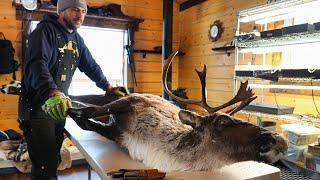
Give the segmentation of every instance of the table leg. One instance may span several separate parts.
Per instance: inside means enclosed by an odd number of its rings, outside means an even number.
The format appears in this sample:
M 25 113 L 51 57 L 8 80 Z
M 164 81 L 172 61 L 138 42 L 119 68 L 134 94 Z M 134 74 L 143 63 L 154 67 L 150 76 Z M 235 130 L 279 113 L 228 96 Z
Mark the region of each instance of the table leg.
M 88 163 L 88 180 L 91 180 L 91 167 Z

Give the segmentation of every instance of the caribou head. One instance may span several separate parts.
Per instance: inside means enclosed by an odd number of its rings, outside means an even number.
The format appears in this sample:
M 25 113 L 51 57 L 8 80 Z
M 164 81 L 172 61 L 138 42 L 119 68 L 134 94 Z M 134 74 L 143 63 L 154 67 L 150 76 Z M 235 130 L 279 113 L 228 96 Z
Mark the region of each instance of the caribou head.
M 266 130 L 256 125 L 236 119 L 232 115 L 240 110 L 256 98 L 251 89 L 247 87 L 247 82 L 241 84 L 236 96 L 223 105 L 216 107 L 211 107 L 207 104 L 206 89 L 206 65 L 201 72 L 197 71 L 202 87 L 202 98 L 200 101 L 180 98 L 171 93 L 167 86 L 166 78 L 168 69 L 172 61 L 177 53 L 173 53 L 168 59 L 163 68 L 162 78 L 166 93 L 174 99 L 182 103 L 199 105 L 207 111 L 208 115 L 202 116 L 194 112 L 183 110 L 172 104 L 168 101 L 156 95 L 132 93 L 124 97 L 103 105 L 97 101 L 90 101 L 92 105 L 82 108 L 71 108 L 68 113 L 77 123 L 82 129 L 95 131 L 108 138 L 115 141 L 120 145 L 127 148 L 132 158 L 141 161 L 150 167 L 157 168 L 163 171 L 202 170 L 212 170 L 231 163 L 247 160 L 253 160 L 273 163 L 286 153 L 287 149 L 287 143 L 282 137 L 275 133 Z M 224 112 L 217 112 L 234 104 L 239 105 Z M 107 119 L 107 122 L 101 124 L 101 119 Z

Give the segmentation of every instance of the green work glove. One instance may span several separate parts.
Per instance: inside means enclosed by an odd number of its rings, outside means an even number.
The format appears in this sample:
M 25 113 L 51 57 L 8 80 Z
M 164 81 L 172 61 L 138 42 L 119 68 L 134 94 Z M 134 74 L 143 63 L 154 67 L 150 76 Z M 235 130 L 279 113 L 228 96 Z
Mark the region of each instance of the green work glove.
M 53 119 L 58 123 L 60 122 L 64 122 L 67 116 L 67 110 L 72 107 L 72 106 L 70 98 L 66 97 L 66 96 L 62 94 L 60 95 L 59 95 L 51 97 L 47 100 L 46 101 L 43 108 L 44 108 L 44 111 Z
M 121 86 L 116 86 L 118 87 L 112 87 L 107 89 L 106 94 L 110 94 L 122 97 L 127 95 L 129 94 L 129 90 L 125 87 Z

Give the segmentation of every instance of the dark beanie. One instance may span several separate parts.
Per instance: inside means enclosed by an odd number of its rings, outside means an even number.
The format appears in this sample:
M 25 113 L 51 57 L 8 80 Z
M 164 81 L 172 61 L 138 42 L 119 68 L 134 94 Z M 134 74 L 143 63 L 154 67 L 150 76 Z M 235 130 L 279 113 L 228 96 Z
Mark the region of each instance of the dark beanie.
M 87 12 L 87 5 L 85 0 L 58 0 L 57 7 L 57 13 L 59 14 L 63 11 L 69 8 L 76 7 L 81 7 L 85 9 Z

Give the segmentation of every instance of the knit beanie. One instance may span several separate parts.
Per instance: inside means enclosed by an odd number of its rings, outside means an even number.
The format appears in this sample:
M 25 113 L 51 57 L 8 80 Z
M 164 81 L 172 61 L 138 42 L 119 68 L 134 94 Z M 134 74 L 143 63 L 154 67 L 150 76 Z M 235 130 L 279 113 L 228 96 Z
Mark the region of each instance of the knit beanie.
M 63 11 L 69 8 L 76 7 L 81 7 L 85 9 L 87 13 L 87 5 L 85 0 L 58 0 L 57 7 L 57 13 L 59 14 Z

